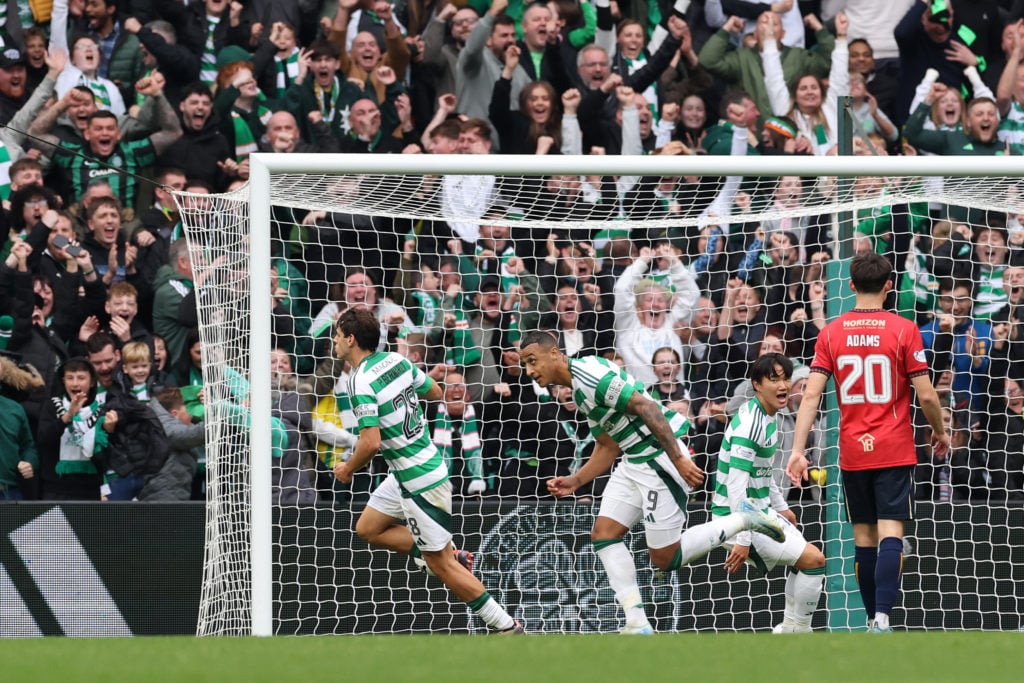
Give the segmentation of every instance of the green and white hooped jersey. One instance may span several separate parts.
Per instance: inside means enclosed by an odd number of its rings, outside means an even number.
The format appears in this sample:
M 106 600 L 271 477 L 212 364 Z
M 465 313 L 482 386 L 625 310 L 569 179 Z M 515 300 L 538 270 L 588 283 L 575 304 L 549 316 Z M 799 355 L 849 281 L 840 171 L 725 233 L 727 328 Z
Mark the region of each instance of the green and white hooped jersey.
M 442 457 L 430 439 L 418 396 L 427 393 L 433 385 L 433 380 L 402 356 L 395 353 L 375 352 L 363 360 L 351 375 L 349 382 L 349 396 L 359 429 L 378 427 L 381 434 L 381 453 L 404 491 L 414 496 L 447 482 L 449 474 Z
M 587 418 L 590 429 L 595 438 L 603 433 L 608 434 L 620 447 L 627 462 L 642 463 L 652 460 L 665 451 L 640 417 L 626 413 L 626 407 L 633 394 L 639 393 L 652 400 L 642 383 L 632 377 L 618 365 L 602 357 L 590 356 L 577 359 L 569 359 L 574 402 Z M 685 417 L 659 404 L 676 437 L 684 438 L 690 430 L 690 423 Z
M 770 505 L 770 490 L 773 468 L 773 459 L 778 446 L 778 434 L 776 418 L 767 415 L 756 396 L 741 407 L 727 428 L 719 454 L 714 493 L 711 504 L 712 515 L 727 515 L 733 512 L 729 504 L 727 481 L 734 471 L 746 473 L 749 477 L 746 493 L 747 497 L 752 498 L 759 509 L 768 509 Z

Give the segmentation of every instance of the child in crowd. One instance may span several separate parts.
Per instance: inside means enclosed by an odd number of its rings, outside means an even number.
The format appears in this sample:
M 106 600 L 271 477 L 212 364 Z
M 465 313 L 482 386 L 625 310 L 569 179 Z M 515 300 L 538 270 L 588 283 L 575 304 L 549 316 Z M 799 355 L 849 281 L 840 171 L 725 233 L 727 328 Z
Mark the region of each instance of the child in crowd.
M 138 400 L 148 404 L 152 398 L 151 385 L 150 381 L 154 371 L 154 367 L 149 346 L 142 342 L 130 342 L 121 349 L 122 369 L 132 393 Z

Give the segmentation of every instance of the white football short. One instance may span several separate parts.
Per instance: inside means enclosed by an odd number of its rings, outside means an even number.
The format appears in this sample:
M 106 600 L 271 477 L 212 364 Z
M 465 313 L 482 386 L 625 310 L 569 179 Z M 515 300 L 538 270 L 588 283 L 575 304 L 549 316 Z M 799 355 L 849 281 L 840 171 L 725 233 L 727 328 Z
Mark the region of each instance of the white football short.
M 759 532 L 751 532 L 752 538 L 752 549 L 746 563 L 765 571 L 769 571 L 777 566 L 794 566 L 805 550 L 807 542 L 802 533 L 798 528 L 774 509 L 768 509 L 766 513 L 780 522 L 785 534 L 785 540 L 780 543 Z M 731 550 L 734 544 L 731 540 L 722 545 L 726 550 Z M 759 566 L 758 557 L 763 564 L 763 567 Z
M 451 523 L 452 495 L 451 483 L 448 479 L 442 484 L 417 495 L 408 494 L 402 490 L 394 474 L 389 474 L 381 485 L 371 494 L 367 506 L 396 519 L 405 521 L 420 551 L 441 551 L 452 541 Z
M 691 488 L 683 479 L 667 454 L 663 453 L 656 458 L 643 464 L 635 464 L 624 460 L 615 468 L 603 493 L 598 515 L 609 518 L 631 529 L 637 522 L 643 521 L 647 545 L 651 549 L 663 548 L 678 542 L 687 519 L 686 504 Z

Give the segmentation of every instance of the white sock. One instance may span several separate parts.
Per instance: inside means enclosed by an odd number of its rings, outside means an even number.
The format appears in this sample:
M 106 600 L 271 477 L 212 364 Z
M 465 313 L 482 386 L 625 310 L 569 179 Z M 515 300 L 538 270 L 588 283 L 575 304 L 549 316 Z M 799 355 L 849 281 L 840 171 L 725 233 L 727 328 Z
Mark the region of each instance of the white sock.
M 514 620 L 501 605 L 499 605 L 493 598 L 489 598 L 485 603 L 474 611 L 488 626 L 495 630 L 502 631 L 512 628 L 515 624 Z
M 790 587 L 792 583 L 793 607 L 793 620 L 799 625 L 808 627 L 817 608 L 823 585 L 824 574 L 809 574 L 799 571 L 788 576 L 786 589 L 787 595 L 787 611 L 789 607 L 789 595 Z
M 889 615 L 881 612 L 876 612 L 873 624 L 882 629 L 889 628 Z
M 618 601 L 625 611 L 627 624 L 643 624 L 647 621 L 636 577 L 636 570 L 632 555 L 622 542 L 618 542 L 596 551 L 603 565 L 609 580 L 609 585 L 614 592 Z
M 797 571 L 793 570 L 787 575 L 784 594 L 785 598 L 784 621 L 795 621 L 796 617 L 796 611 L 795 588 Z
M 682 559 L 684 565 L 708 553 L 713 549 L 720 546 L 731 537 L 744 530 L 744 520 L 742 516 L 734 513 L 723 517 L 713 517 L 709 522 L 689 528 L 683 532 L 680 539 Z

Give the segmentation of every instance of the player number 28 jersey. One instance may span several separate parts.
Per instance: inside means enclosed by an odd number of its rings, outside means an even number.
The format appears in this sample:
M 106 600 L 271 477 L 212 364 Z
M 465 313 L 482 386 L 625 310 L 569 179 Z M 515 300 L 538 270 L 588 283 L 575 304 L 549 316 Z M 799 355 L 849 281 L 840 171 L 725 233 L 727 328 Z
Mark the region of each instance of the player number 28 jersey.
M 353 372 L 350 378 L 349 393 L 359 428 L 378 427 L 381 434 L 381 452 L 390 469 L 404 490 L 415 495 L 438 486 L 448 479 L 447 467 L 428 435 L 418 397 L 430 390 L 434 381 L 400 354 L 377 352 L 365 358 Z

